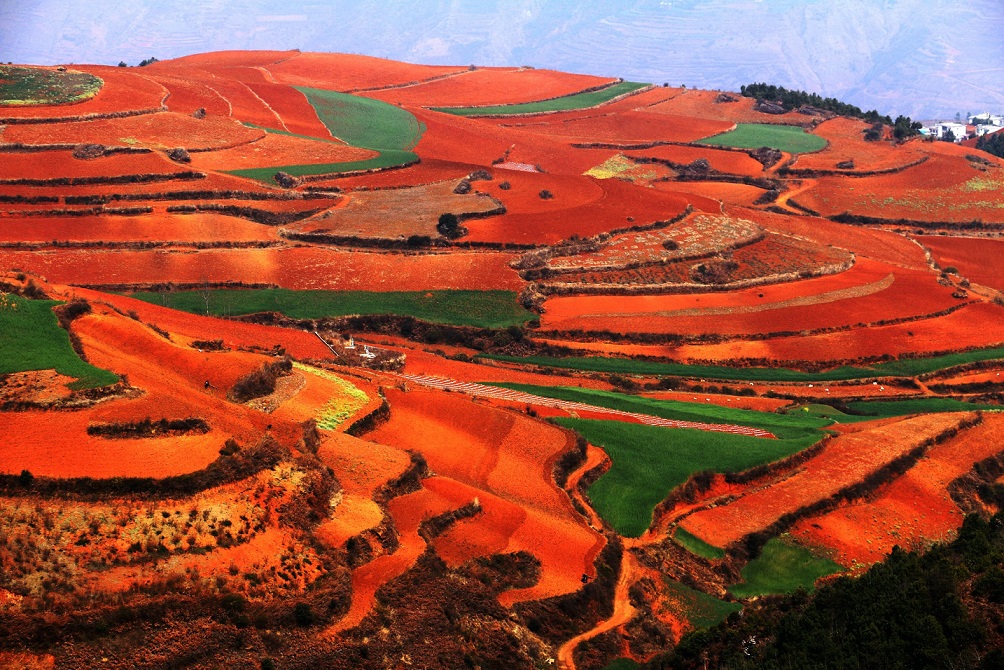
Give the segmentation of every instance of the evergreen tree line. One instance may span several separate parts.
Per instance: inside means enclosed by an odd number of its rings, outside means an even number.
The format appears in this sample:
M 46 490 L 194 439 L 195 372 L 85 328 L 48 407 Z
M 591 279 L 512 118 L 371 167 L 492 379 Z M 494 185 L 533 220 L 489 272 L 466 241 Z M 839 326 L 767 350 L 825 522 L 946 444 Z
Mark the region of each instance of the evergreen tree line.
M 892 126 L 894 136 L 900 140 L 918 134 L 922 126 L 919 122 L 914 122 L 908 117 L 900 115 L 894 120 L 888 115 L 882 115 L 876 110 L 863 111 L 857 106 L 829 97 L 823 97 L 817 94 L 799 90 L 790 90 L 784 87 L 762 83 L 754 83 L 740 87 L 742 96 L 754 98 L 760 101 L 771 101 L 779 103 L 787 112 L 805 106 L 809 106 L 829 111 L 842 116 L 861 119 L 874 125 L 882 124 Z M 879 137 L 869 137 L 865 139 L 879 139 Z

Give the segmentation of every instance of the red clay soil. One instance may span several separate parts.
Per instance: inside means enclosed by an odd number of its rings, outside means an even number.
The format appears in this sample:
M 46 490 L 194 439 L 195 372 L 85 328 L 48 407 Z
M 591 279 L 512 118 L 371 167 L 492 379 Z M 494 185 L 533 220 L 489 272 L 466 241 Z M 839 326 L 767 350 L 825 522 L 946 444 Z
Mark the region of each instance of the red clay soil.
M 46 151 L 33 153 L 4 154 L 10 158 L 0 161 L 0 179 L 6 180 L 19 179 L 51 179 L 61 177 L 96 177 L 135 174 L 158 174 L 178 172 L 185 169 L 159 153 L 131 154 L 115 154 L 93 159 L 83 160 L 74 158 L 71 151 Z M 3 193 L 31 195 L 61 195 L 69 187 L 43 187 L 3 186 Z M 161 183 L 154 188 L 160 190 Z M 117 185 L 121 188 L 129 185 Z M 152 187 L 147 183 L 146 188 Z
M 823 246 L 831 245 L 854 252 L 856 255 L 916 270 L 923 270 L 929 268 L 924 249 L 919 244 L 901 235 L 887 231 L 841 224 L 816 217 L 790 216 L 746 208 L 735 208 L 729 212 L 735 216 L 752 220 L 767 229 L 811 240 Z
M 820 123 L 812 132 L 828 141 L 828 147 L 815 153 L 799 155 L 791 166 L 794 169 L 838 170 L 837 163 L 853 160 L 854 167 L 845 170 L 849 173 L 897 168 L 911 164 L 923 157 L 919 140 L 898 145 L 888 141 L 864 141 L 863 134 L 872 125 L 859 120 L 843 117 L 837 117 Z
M 202 213 L 194 215 L 180 215 L 158 212 L 141 216 L 80 216 L 57 218 L 33 217 L 7 221 L 0 229 L 0 242 L 18 242 L 45 244 L 53 241 L 132 242 L 158 241 L 215 243 L 222 240 L 235 242 L 246 241 L 274 241 L 278 239 L 273 228 L 241 219 L 212 213 Z
M 698 512 L 683 520 L 679 526 L 715 546 L 725 547 L 769 526 L 783 516 L 830 497 L 842 489 L 858 482 L 890 462 L 912 450 L 922 442 L 957 424 L 969 414 L 931 414 L 908 419 L 838 437 L 829 442 L 821 453 L 808 461 L 798 472 L 769 486 L 757 489 L 733 502 Z
M 723 394 L 682 392 L 654 392 L 640 394 L 648 398 L 686 402 L 698 401 L 730 408 L 746 409 L 756 411 L 771 412 L 791 404 L 791 400 L 762 397 L 734 396 Z
M 906 473 L 877 492 L 873 499 L 849 504 L 820 517 L 805 518 L 791 530 L 793 535 L 810 543 L 828 547 L 836 551 L 836 560 L 844 565 L 870 565 L 881 560 L 896 545 L 909 549 L 951 539 L 962 523 L 964 515 L 949 494 L 947 488 L 951 481 L 969 471 L 975 462 L 997 454 L 1002 448 L 999 438 L 1004 427 L 1004 415 L 990 413 L 984 415 L 984 424 L 968 430 L 948 441 L 935 446 Z
M 1004 261 L 1004 240 L 997 239 L 929 236 L 920 236 L 919 241 L 929 249 L 938 265 L 943 268 L 955 266 L 962 276 L 974 283 L 1004 291 L 1004 275 L 1001 271 L 1001 266 Z
M 725 121 L 731 123 L 752 123 L 797 125 L 804 126 L 810 123 L 814 117 L 793 112 L 777 115 L 763 113 L 754 110 L 755 100 L 734 94 L 738 100 L 734 102 L 715 103 L 720 92 L 704 90 L 687 90 L 662 103 L 653 106 L 648 109 L 653 113 Z
M 242 144 L 233 148 L 191 155 L 193 168 L 204 170 L 233 170 L 292 165 L 333 163 L 347 161 L 365 160 L 376 155 L 374 151 L 352 147 L 330 141 L 319 141 L 279 134 L 265 133 L 262 138 L 252 142 Z
M 845 177 L 821 177 L 814 188 L 798 197 L 799 203 L 827 216 L 845 213 L 889 219 L 906 219 L 936 222 L 945 221 L 966 223 L 978 219 L 988 222 L 1004 222 L 1004 213 L 1000 208 L 1004 179 L 999 170 L 980 171 L 965 157 L 969 150 L 949 143 L 937 142 L 922 145 L 924 151 L 931 154 L 930 160 L 895 174 L 858 178 L 849 183 Z
M 216 149 L 250 142 L 263 136 L 263 131 L 246 127 L 225 117 L 209 116 L 203 119 L 197 119 L 189 115 L 166 112 L 139 116 L 72 123 L 18 125 L 8 127 L 3 136 L 6 141 L 28 144 L 68 143 L 94 143 L 115 146 L 129 145 L 157 149 L 168 149 L 178 147 L 189 149 Z
M 642 150 L 625 151 L 625 154 L 631 157 L 643 157 L 656 158 L 682 164 L 688 164 L 702 158 L 708 161 L 712 169 L 725 173 L 756 177 L 761 175 L 763 171 L 763 165 L 745 152 L 739 151 L 730 151 L 708 147 L 703 147 L 672 145 L 664 145 Z
M 651 296 L 591 296 L 555 298 L 547 302 L 541 325 L 546 329 L 609 330 L 619 332 L 653 332 L 714 333 L 728 335 L 793 331 L 867 323 L 878 320 L 926 315 L 957 305 L 959 301 L 951 296 L 952 289 L 938 285 L 933 274 L 906 270 L 861 258 L 849 271 L 814 279 L 724 293 Z
M 518 413 L 490 408 L 457 394 L 424 390 L 392 391 L 387 394 L 393 409 L 390 421 L 369 435 L 371 439 L 403 449 L 413 449 L 423 454 L 434 472 L 504 499 L 523 508 L 528 516 L 513 533 L 508 545 L 509 552 L 524 549 L 536 555 L 542 562 L 542 579 L 536 586 L 509 592 L 499 599 L 505 606 L 519 601 L 568 593 L 581 587 L 582 573 L 593 574 L 592 562 L 603 543 L 602 537 L 589 529 L 550 477 L 554 459 L 571 446 L 569 436 L 561 430 Z
M 753 206 L 755 201 L 765 193 L 764 189 L 742 184 L 715 182 L 670 181 L 654 183 L 654 187 L 658 190 L 679 193 L 692 194 L 699 197 L 721 202 L 723 205 L 748 207 Z
M 422 185 L 446 180 L 462 178 L 475 171 L 486 168 L 468 163 L 463 163 L 423 157 L 420 163 L 405 168 L 386 170 L 369 174 L 341 177 L 334 176 L 329 179 L 312 181 L 310 186 L 323 187 L 336 187 L 347 190 L 358 188 L 387 188 Z M 484 182 L 474 184 L 476 189 L 485 190 Z M 495 174 L 504 176 L 501 171 L 489 170 Z
M 366 56 L 350 54 L 300 53 L 277 64 L 265 66 L 278 83 L 349 92 L 359 89 L 372 89 L 413 83 L 450 73 L 463 72 L 468 67 L 418 65 Z
M 293 289 L 398 291 L 473 288 L 519 290 L 524 284 L 508 265 L 514 254 L 469 252 L 442 254 L 412 255 L 356 252 L 316 247 L 291 247 L 263 249 L 230 249 L 194 251 L 160 250 L 153 251 L 65 250 L 46 252 L 0 250 L 0 267 L 14 267 L 43 276 L 55 283 L 97 285 L 110 284 L 187 283 L 241 281 L 248 283 L 269 283 Z
M 969 348 L 997 346 L 1004 342 L 1004 312 L 1001 307 L 988 303 L 975 303 L 942 317 L 912 321 L 893 325 L 854 329 L 847 331 L 818 335 L 782 337 L 756 341 L 738 341 L 709 345 L 686 345 L 673 349 L 673 355 L 692 360 L 728 360 L 740 358 L 762 358 L 785 361 L 799 360 L 827 361 L 884 355 L 899 356 L 909 354 L 930 355 Z
M 476 383 L 485 382 L 504 382 L 543 385 L 565 385 L 580 386 L 584 388 L 609 389 L 609 384 L 591 378 L 564 376 L 559 371 L 554 375 L 537 374 L 489 364 L 468 363 L 449 359 L 417 349 L 408 349 L 405 370 L 408 374 L 435 376 Z
M 504 175 L 496 170 L 494 182 L 477 184 L 478 188 L 502 201 L 507 207 L 506 214 L 486 219 L 468 221 L 465 225 L 470 229 L 470 240 L 528 243 L 553 243 L 576 234 L 585 237 L 616 229 L 670 220 L 683 212 L 694 197 L 676 193 L 663 193 L 614 179 L 598 180 L 586 177 L 562 177 L 513 171 Z M 703 211 L 719 212 L 718 202 L 708 201 L 698 204 Z M 542 188 L 552 192 L 553 199 L 542 200 L 538 194 Z M 508 181 L 512 186 L 507 192 L 498 188 L 501 181 Z
M 230 116 L 230 107 L 226 100 L 205 84 L 185 78 L 157 74 L 152 78 L 168 90 L 169 94 L 166 104 L 170 111 L 185 114 L 191 114 L 201 109 L 205 110 L 207 116 Z
M 506 68 L 480 68 L 462 72 L 450 77 L 412 86 L 372 91 L 365 94 L 394 104 L 430 106 L 459 107 L 513 104 L 544 100 L 574 94 L 587 89 L 614 83 L 616 79 L 586 75 L 567 73 L 544 69 Z
M 230 114 L 233 118 L 265 128 L 274 128 L 288 131 L 279 115 L 263 100 L 259 97 L 243 82 L 229 78 L 217 77 L 207 72 L 193 70 L 187 75 L 209 87 L 228 102 L 230 110 Z
M 570 141 L 587 143 L 598 142 L 621 143 L 640 143 L 658 141 L 691 142 L 730 130 L 734 123 L 697 117 L 677 116 L 653 113 L 650 108 L 645 111 L 629 111 L 617 114 L 553 123 L 535 130 L 552 136 L 566 138 Z
M 598 107 L 522 117 L 501 117 L 488 120 L 501 127 L 512 129 L 521 129 L 546 135 L 549 127 L 562 122 L 609 116 L 630 111 L 643 111 L 678 94 L 683 89 L 652 87 L 602 105 Z
M 264 50 L 244 51 L 240 50 L 220 51 L 198 54 L 194 54 L 169 60 L 160 61 L 148 66 L 151 72 L 158 73 L 163 70 L 170 70 L 181 68 L 216 66 L 223 67 L 265 67 L 298 56 L 300 51 L 296 49 L 284 51 L 270 51 Z
M 264 101 L 280 118 L 287 129 L 291 132 L 326 139 L 332 139 L 331 133 L 318 117 L 316 112 L 302 93 L 289 86 L 265 82 L 265 83 L 247 83 L 251 91 Z
M 73 66 L 72 70 L 86 72 L 101 78 L 104 84 L 95 96 L 82 102 L 71 105 L 62 105 L 30 107 L 0 107 L 0 118 L 56 118 L 75 117 L 96 114 L 120 113 L 126 111 L 134 111 L 159 109 L 167 91 L 163 86 L 149 78 L 122 68 L 91 65 L 85 66 Z

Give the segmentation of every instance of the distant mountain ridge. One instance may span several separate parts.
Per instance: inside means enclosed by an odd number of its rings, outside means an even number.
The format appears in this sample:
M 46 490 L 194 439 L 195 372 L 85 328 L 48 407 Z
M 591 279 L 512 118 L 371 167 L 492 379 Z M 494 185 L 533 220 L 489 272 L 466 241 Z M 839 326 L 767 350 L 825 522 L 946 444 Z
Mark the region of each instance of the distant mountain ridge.
M 32 63 L 89 62 L 134 64 L 152 55 L 162 59 L 198 52 L 226 49 L 289 49 L 351 52 L 431 64 L 527 65 L 661 83 L 736 90 L 743 83 L 764 81 L 840 98 L 866 109 L 927 119 L 1004 108 L 1004 7 L 999 0 L 974 0 L 965 4 L 943 0 L 847 0 L 837 3 L 814 0 L 635 0 L 612 4 L 598 0 L 437 0 L 408 4 L 369 0 L 320 2 L 295 0 L 279 5 L 263 0 L 180 4 L 138 0 L 125 9 L 106 0 L 43 0 L 0 7 L 0 60 Z

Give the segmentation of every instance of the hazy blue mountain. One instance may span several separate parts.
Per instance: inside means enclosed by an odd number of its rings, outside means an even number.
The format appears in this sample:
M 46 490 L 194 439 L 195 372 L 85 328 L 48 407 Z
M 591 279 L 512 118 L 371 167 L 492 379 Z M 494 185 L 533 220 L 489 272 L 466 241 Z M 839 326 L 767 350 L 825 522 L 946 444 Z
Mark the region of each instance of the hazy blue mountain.
M 366 0 L 315 2 L 304 0 L 130 0 L 11 0 L 0 3 L 0 60 L 37 63 L 75 62 L 133 63 L 150 56 L 164 58 L 220 49 L 287 49 L 352 52 L 436 64 L 526 65 L 710 88 L 737 89 L 742 83 L 765 81 L 836 96 L 866 108 L 924 118 L 1004 108 L 1004 2 L 1000 0 L 730 0 L 424 0 L 417 2 Z

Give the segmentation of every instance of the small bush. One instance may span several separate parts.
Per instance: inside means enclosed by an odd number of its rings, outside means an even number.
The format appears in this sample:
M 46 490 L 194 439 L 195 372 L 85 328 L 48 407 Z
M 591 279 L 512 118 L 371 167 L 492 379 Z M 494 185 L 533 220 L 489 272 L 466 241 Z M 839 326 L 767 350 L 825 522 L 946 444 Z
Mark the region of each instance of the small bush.
M 541 199 L 546 200 L 553 199 L 554 195 L 548 189 L 543 189 L 538 194 Z
M 298 603 L 294 608 L 293 613 L 294 619 L 299 627 L 310 627 L 314 622 L 315 618 L 310 605 L 306 603 Z

